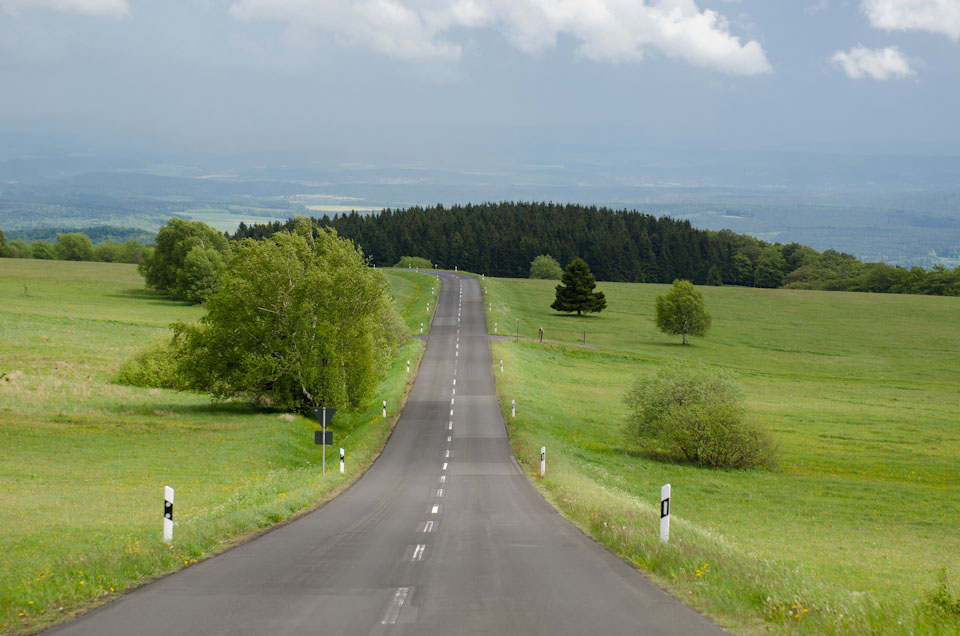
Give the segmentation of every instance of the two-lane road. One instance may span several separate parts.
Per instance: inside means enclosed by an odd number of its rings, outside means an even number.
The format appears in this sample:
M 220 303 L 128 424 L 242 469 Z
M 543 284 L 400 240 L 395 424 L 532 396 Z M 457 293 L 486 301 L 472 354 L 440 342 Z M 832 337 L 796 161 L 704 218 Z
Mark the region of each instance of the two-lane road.
M 677 635 L 722 634 L 721 629 L 650 584 L 646 579 L 560 518 L 535 490 L 515 463 L 496 397 L 479 282 L 473 277 L 440 273 L 444 282 L 424 357 L 408 403 L 381 457 L 354 486 L 319 510 L 226 553 L 165 578 L 49 633 L 60 635 L 117 636 L 187 634 L 315 635 L 320 634 L 500 635 L 667 634 Z

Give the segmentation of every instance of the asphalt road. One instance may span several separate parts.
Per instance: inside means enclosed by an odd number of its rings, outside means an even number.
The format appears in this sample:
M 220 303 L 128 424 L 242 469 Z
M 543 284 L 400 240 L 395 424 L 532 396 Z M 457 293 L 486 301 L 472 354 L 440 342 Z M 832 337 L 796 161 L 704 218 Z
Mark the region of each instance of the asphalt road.
M 471 277 L 442 273 L 443 287 L 426 351 L 410 399 L 382 456 L 354 486 L 321 509 L 239 547 L 160 580 L 52 631 L 48 634 L 106 636 L 241 634 L 272 636 L 334 634 L 366 635 L 583 635 L 588 634 L 711 635 L 725 632 L 672 598 L 557 515 L 522 474 L 513 457 L 496 397 L 479 281 Z

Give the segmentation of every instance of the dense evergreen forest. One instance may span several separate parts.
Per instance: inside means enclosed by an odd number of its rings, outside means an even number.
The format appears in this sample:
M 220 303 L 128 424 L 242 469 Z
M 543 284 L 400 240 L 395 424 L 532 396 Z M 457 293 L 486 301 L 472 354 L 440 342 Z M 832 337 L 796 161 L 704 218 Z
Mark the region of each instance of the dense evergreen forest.
M 540 254 L 548 254 L 564 265 L 579 256 L 587 261 L 598 280 L 671 283 L 674 279 L 685 279 L 697 284 L 728 284 L 748 286 L 948 295 L 960 295 L 960 270 L 893 267 L 883 263 L 863 263 L 850 255 L 828 250 L 822 253 L 800 244 L 770 244 L 745 234 L 695 229 L 689 222 L 632 211 L 562 204 L 505 202 L 446 207 L 442 205 L 383 211 L 379 214 L 349 214 L 317 219 L 318 224 L 335 228 L 340 235 L 354 240 L 378 266 L 392 266 L 405 256 L 424 257 L 444 270 L 453 268 L 503 277 L 528 277 L 531 261 Z M 261 238 L 291 226 L 292 222 L 250 226 L 241 225 L 232 238 Z
M 754 239 L 729 232 L 711 232 L 693 228 L 689 223 L 630 211 L 548 203 L 500 203 L 387 210 L 375 215 L 354 213 L 316 220 L 321 225 L 334 227 L 340 235 L 354 240 L 378 266 L 393 266 L 403 255 L 423 256 L 443 268 L 455 268 L 505 277 L 527 277 L 531 262 L 538 254 L 549 254 L 564 265 L 579 256 L 585 259 L 599 280 L 639 282 L 670 282 L 678 277 L 705 284 L 712 266 L 730 274 L 725 282 L 736 284 L 743 282 L 734 262 L 735 255 L 744 245 L 757 243 Z M 280 223 L 240 227 L 234 238 L 267 236 L 290 224 Z

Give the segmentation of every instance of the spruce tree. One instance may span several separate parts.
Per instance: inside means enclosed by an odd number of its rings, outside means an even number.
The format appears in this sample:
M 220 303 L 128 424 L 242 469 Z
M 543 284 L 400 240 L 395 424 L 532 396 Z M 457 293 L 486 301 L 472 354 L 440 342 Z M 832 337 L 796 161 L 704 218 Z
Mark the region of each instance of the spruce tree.
M 582 316 L 582 312 L 599 312 L 606 308 L 606 301 L 603 292 L 593 292 L 596 282 L 588 264 L 582 258 L 575 258 L 566 268 L 560 283 L 556 288 L 556 298 L 551 308 L 557 311 L 566 312 L 576 311 L 578 316 Z

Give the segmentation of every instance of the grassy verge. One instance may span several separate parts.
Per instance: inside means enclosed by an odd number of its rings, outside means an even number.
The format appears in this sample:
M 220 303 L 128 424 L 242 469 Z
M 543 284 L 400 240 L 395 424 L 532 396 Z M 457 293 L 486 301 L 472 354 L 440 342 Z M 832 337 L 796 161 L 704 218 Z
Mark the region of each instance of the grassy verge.
M 652 327 L 653 297 L 666 286 L 604 284 L 611 312 L 579 320 L 551 313 L 552 283 L 486 279 L 495 322 L 521 318 L 521 336 L 533 336 L 542 324 L 549 338 L 581 341 L 584 328 L 598 351 L 565 345 L 494 342 L 494 360 L 504 359 L 505 373 L 494 371 L 516 454 L 531 475 L 539 472 L 539 446 L 548 446 L 548 478 L 537 485 L 557 508 L 595 538 L 640 567 L 677 596 L 740 633 L 848 634 L 853 633 L 960 634 L 958 617 L 925 609 L 940 571 L 945 571 L 956 595 L 960 574 L 960 477 L 955 468 L 960 449 L 956 415 L 960 410 L 960 371 L 952 361 L 960 357 L 960 303 L 958 299 L 706 288 L 706 303 L 715 316 L 713 332 L 686 349 Z M 718 471 L 660 462 L 627 449 L 619 432 L 628 411 L 621 399 L 632 378 L 673 359 L 730 368 L 740 374 L 752 416 L 770 428 L 781 445 L 782 468 L 777 471 Z M 662 546 L 657 538 L 659 486 L 673 484 L 673 526 L 670 545 Z M 509 400 L 517 399 L 518 418 L 509 420 Z
M 320 449 L 313 444 L 314 423 L 299 416 L 256 411 L 240 404 L 218 404 L 201 395 L 111 385 L 108 380 L 119 365 L 149 341 L 162 338 L 173 319 L 198 319 L 203 310 L 145 292 L 135 267 L 115 264 L 0 260 L 0 375 L 0 430 L 5 444 L 0 464 L 0 552 L 5 556 L 0 583 L 0 632 L 31 632 L 102 602 L 155 577 L 196 562 L 327 499 L 357 478 L 381 451 L 399 411 L 394 405 L 391 418 L 381 419 L 379 401 L 401 405 L 410 382 L 404 362 L 419 360 L 424 343 L 412 339 L 398 352 L 389 375 L 365 412 L 339 413 L 332 427 L 336 445 L 347 448 L 346 475 L 333 470 L 320 478 Z M 429 292 L 434 278 L 404 276 L 400 283 L 387 273 L 406 317 L 416 314 L 410 304 Z M 172 547 L 160 542 L 163 485 L 176 488 L 177 523 Z
M 432 276 L 400 269 L 384 269 L 391 286 L 391 291 L 398 300 L 398 305 L 405 322 L 413 335 L 421 335 L 422 324 L 422 335 L 428 335 L 436 307 L 436 301 L 440 294 L 441 282 L 439 278 Z

